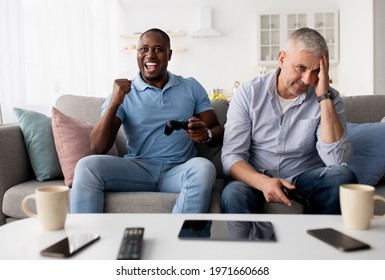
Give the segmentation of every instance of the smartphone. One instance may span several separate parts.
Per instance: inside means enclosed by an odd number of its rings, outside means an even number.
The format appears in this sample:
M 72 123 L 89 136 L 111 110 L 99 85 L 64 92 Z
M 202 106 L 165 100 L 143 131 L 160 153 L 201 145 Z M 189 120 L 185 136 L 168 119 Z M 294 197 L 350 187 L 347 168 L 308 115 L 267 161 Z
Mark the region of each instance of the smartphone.
M 43 256 L 56 257 L 61 258 L 65 258 L 69 257 L 73 255 L 82 249 L 99 239 L 101 237 L 97 234 L 91 233 L 72 233 L 65 238 L 50 246 L 41 251 L 40 254 Z
M 334 229 L 330 228 L 323 228 L 321 229 L 316 229 L 308 230 L 307 233 L 325 242 L 342 251 L 352 251 L 368 249 L 370 248 L 370 245 L 356 239 Z

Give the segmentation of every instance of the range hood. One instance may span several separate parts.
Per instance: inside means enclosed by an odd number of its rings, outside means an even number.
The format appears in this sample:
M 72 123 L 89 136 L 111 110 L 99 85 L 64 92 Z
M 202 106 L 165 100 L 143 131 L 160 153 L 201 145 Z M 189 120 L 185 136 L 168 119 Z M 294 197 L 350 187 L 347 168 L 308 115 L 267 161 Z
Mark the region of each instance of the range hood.
M 201 9 L 201 28 L 191 34 L 192 37 L 220 37 L 221 35 L 222 34 L 212 27 L 212 12 L 210 7 L 205 7 Z

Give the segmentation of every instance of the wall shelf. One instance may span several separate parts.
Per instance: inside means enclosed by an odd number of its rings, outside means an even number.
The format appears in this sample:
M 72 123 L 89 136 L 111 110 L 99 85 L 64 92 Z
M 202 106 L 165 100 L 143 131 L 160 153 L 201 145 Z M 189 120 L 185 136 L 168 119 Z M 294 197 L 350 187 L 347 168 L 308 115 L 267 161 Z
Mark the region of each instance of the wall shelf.
M 134 33 L 121 34 L 121 37 L 128 40 L 140 38 L 138 37 L 144 32 L 132 32 Z M 181 37 L 186 36 L 186 33 L 179 31 L 166 31 L 167 34 L 171 37 Z
M 124 47 L 121 51 L 124 53 L 132 53 L 136 51 L 136 41 L 143 32 L 135 32 L 131 33 L 128 33 L 119 35 L 125 40 L 130 41 L 135 40 L 131 46 Z M 166 32 L 171 38 L 176 37 L 182 37 L 186 36 L 186 33 L 177 30 L 175 31 L 166 31 Z M 187 51 L 187 49 L 182 47 L 172 47 L 172 50 L 175 52 L 182 52 Z
M 129 54 L 127 53 L 133 53 L 137 50 L 136 49 L 131 47 L 132 48 L 128 47 L 124 47 L 121 51 L 121 52 Z M 172 48 L 172 51 L 175 52 L 183 52 L 188 50 L 185 48 Z

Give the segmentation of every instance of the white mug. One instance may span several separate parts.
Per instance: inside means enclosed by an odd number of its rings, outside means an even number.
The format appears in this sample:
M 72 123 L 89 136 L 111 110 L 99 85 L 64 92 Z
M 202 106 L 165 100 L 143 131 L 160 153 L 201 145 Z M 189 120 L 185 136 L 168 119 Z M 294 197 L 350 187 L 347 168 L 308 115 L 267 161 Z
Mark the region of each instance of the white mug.
M 41 223 L 44 229 L 50 231 L 63 229 L 65 224 L 66 219 L 69 209 L 69 188 L 66 186 L 56 186 L 52 187 L 44 187 L 36 189 L 35 194 L 27 195 L 22 201 L 22 209 L 27 216 L 37 218 Z M 31 199 L 35 200 L 37 213 L 32 212 L 27 205 L 27 201 Z
M 381 216 L 373 216 L 374 208 L 374 204 L 375 200 L 381 200 L 385 202 L 385 198 L 379 195 L 375 194 L 375 187 L 363 184 L 345 184 L 340 186 L 340 200 L 341 212 L 343 220 L 345 226 L 350 229 L 361 230 L 365 230 L 370 228 L 371 221 L 375 219 L 381 219 L 385 218 L 385 214 Z

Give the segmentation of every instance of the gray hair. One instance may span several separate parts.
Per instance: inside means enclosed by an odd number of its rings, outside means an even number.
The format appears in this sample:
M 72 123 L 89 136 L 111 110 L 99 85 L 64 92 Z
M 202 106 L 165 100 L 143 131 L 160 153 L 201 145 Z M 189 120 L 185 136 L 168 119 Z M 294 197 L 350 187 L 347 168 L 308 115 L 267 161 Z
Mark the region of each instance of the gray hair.
M 296 30 L 290 34 L 287 45 L 287 49 L 291 44 L 297 47 L 301 50 L 309 52 L 315 55 L 320 56 L 324 55 L 328 51 L 328 47 L 325 38 L 318 32 L 316 30 L 305 27 Z

